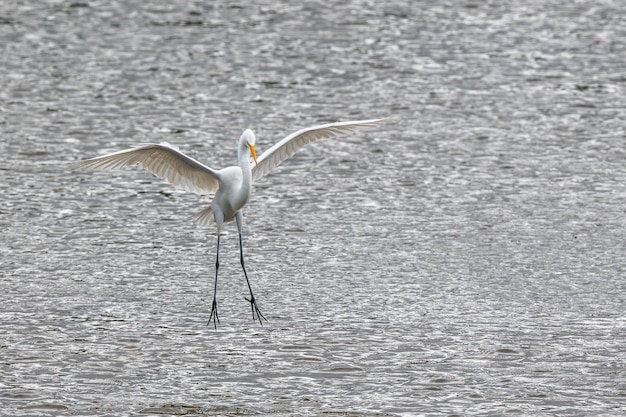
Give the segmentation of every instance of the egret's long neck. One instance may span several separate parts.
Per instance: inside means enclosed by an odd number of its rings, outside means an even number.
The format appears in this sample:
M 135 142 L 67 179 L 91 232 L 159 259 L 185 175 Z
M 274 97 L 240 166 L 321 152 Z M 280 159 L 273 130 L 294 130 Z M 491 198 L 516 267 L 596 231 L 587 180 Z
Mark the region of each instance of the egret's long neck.
M 250 151 L 248 147 L 247 142 L 241 140 L 238 150 L 238 157 L 239 165 L 242 171 L 242 187 L 249 189 L 251 188 L 251 176 Z

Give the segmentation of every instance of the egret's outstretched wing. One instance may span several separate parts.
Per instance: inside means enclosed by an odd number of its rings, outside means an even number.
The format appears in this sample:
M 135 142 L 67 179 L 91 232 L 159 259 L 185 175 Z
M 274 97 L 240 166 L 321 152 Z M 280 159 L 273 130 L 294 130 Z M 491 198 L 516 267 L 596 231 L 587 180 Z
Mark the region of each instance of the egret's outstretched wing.
M 183 153 L 165 141 L 159 144 L 149 144 L 85 160 L 76 165 L 76 169 L 95 170 L 110 170 L 137 165 L 151 172 L 158 177 L 166 180 L 173 185 L 198 194 L 214 193 L 218 190 L 219 174 L 215 171 Z
M 252 178 L 254 182 L 266 175 L 285 160 L 290 157 L 297 151 L 307 144 L 320 139 L 330 138 L 334 137 L 363 128 L 369 128 L 379 126 L 386 119 L 371 119 L 373 120 L 351 121 L 333 123 L 306 128 L 298 131 L 286 137 L 264 152 L 257 160 L 257 164 L 252 167 Z

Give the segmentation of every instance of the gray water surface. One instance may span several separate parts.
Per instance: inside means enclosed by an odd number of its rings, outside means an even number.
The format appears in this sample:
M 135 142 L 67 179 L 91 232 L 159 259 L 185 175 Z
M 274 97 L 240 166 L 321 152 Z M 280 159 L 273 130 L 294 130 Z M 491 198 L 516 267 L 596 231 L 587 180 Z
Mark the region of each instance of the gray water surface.
M 90 415 L 433 416 L 620 416 L 626 414 L 626 287 L 625 274 L 626 190 L 626 10 L 619 0 L 503 2 L 461 1 L 228 2 L 8 1 L 0 3 L 0 386 L 0 414 L 10 416 Z M 245 127 L 255 130 L 259 153 L 293 131 L 316 123 L 391 116 L 387 126 L 307 147 L 258 184 L 244 214 L 246 265 L 261 310 L 269 320 L 261 326 L 251 318 L 234 224 L 222 241 L 218 298 L 221 326 L 206 327 L 213 293 L 215 230 L 195 225 L 190 218 L 211 200 L 178 190 L 140 170 L 99 173 L 72 172 L 71 165 L 80 159 L 148 142 L 169 141 L 203 162 L 218 168 L 235 163 L 235 144 Z

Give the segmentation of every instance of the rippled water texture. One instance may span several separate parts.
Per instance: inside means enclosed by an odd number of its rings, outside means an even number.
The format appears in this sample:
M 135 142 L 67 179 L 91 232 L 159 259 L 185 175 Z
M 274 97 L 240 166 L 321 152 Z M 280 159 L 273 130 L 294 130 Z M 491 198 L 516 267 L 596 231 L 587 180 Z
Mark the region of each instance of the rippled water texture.
M 626 21 L 623 1 L 452 1 L 234 2 L 9 0 L 0 3 L 0 275 L 0 414 L 10 416 L 90 415 L 445 416 L 621 416 L 626 414 L 625 212 L 626 208 Z M 387 126 L 337 140 L 309 146 L 257 186 L 245 216 L 246 265 L 260 307 L 269 321 L 262 327 L 251 318 L 234 224 L 222 241 L 219 298 L 221 327 L 206 327 L 212 298 L 215 255 L 214 229 L 197 227 L 189 219 L 210 200 L 182 192 L 138 169 L 110 173 L 72 172 L 70 165 L 80 159 L 152 141 L 169 141 L 196 158 L 218 168 L 235 162 L 235 144 L 247 126 L 256 131 L 259 152 L 298 128 L 326 122 L 392 116 Z

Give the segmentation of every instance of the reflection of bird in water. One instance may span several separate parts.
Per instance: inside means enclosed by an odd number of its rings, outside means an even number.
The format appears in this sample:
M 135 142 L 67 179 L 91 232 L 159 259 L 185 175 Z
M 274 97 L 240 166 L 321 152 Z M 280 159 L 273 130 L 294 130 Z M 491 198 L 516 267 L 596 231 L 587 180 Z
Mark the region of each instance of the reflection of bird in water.
M 330 138 L 358 129 L 379 126 L 384 119 L 369 120 L 340 122 L 311 127 L 300 130 L 284 138 L 266 151 L 257 159 L 255 149 L 255 135 L 250 129 L 245 130 L 240 138 L 238 148 L 238 165 L 216 170 L 196 161 L 168 143 L 149 144 L 85 160 L 78 164 L 78 169 L 108 170 L 137 165 L 166 180 L 173 185 L 198 194 L 215 193 L 210 206 L 196 215 L 195 219 L 201 224 L 215 223 L 217 227 L 216 269 L 213 300 L 209 323 L 213 320 L 215 328 L 219 322 L 216 299 L 220 236 L 224 222 L 236 221 L 239 234 L 240 254 L 241 264 L 251 296 L 245 299 L 251 304 L 253 319 L 258 319 L 261 324 L 264 317 L 258 307 L 250 285 L 244 265 L 242 234 L 243 219 L 242 210 L 249 200 L 252 183 L 264 176 L 305 145 L 319 139 Z M 250 155 L 257 165 L 251 166 Z

